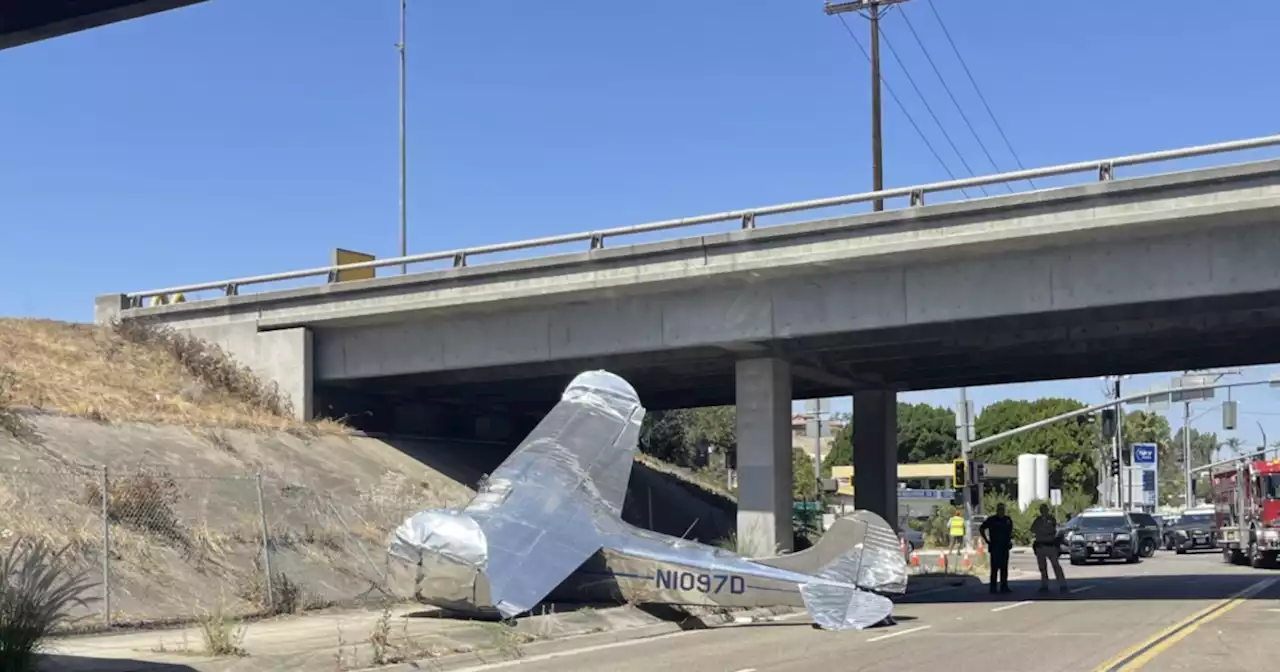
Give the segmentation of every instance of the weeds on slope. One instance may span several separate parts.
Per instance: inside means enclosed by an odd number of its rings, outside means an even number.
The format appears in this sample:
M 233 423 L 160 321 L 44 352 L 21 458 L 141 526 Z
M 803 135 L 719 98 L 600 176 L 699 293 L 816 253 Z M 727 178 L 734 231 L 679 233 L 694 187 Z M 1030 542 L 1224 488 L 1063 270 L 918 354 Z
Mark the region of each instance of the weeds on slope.
M 0 367 L 0 432 L 6 433 L 23 442 L 34 443 L 39 442 L 39 436 L 33 424 L 13 407 L 13 390 L 17 383 L 16 375 L 13 371 L 5 367 Z
M 111 325 L 112 331 L 126 342 L 155 348 L 166 352 L 178 362 L 186 372 L 211 389 L 244 401 L 255 408 L 279 416 L 290 416 L 293 410 L 289 400 L 274 383 L 263 383 L 249 368 L 238 363 L 217 346 L 185 333 L 139 320 L 112 320 Z

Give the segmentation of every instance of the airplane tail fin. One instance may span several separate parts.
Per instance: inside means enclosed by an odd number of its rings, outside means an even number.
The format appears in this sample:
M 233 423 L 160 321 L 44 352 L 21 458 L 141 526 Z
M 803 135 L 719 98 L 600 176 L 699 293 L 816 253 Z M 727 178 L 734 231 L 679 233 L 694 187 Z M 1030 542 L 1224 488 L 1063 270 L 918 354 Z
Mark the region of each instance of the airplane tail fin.
M 851 585 L 818 582 L 801 585 L 800 592 L 806 609 L 816 626 L 827 630 L 863 629 L 885 620 L 892 613 L 893 603 L 886 597 L 857 589 Z
M 884 593 L 905 594 L 908 577 L 906 561 L 898 535 L 883 518 L 869 511 L 860 510 L 835 522 L 819 541 L 818 547 L 828 544 L 836 549 L 845 549 L 840 555 L 826 563 L 816 574 L 823 578 L 845 581 L 864 589 Z
M 797 553 L 754 560 L 762 564 L 812 575 L 828 580 L 855 585 L 860 588 L 881 593 L 900 594 L 905 593 L 908 576 L 906 560 L 898 536 L 885 520 L 876 514 L 865 510 L 859 510 L 835 521 L 813 547 Z
M 818 580 L 802 585 L 800 591 L 807 610 L 816 625 L 825 629 L 862 629 L 880 622 L 890 616 L 893 606 L 891 599 L 875 593 L 905 593 L 907 580 L 906 563 L 897 534 L 881 517 L 868 511 L 859 510 L 849 516 L 837 520 L 814 547 L 792 557 L 813 553 L 811 557 L 802 560 L 808 564 L 823 563 L 815 571 L 809 570 Z

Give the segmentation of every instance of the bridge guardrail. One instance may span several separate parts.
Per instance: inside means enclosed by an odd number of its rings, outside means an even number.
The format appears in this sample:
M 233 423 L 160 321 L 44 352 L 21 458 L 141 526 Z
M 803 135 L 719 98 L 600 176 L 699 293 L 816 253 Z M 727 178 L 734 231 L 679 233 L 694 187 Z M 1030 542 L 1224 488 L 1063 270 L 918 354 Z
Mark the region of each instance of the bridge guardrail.
M 911 208 L 923 205 L 925 194 L 958 190 L 978 186 L 1095 171 L 1101 181 L 1113 179 L 1115 168 L 1276 146 L 1280 146 L 1280 134 L 1246 139 L 1081 162 L 903 187 L 759 207 L 582 232 L 341 265 L 246 277 L 128 293 L 124 295 L 130 308 L 143 307 L 145 299 L 219 289 L 227 296 L 239 295 L 240 287 L 314 277 L 325 277 L 340 270 L 370 269 L 452 259 L 454 267 L 466 267 L 470 258 L 475 256 L 588 241 L 591 249 L 602 249 L 607 238 L 654 232 L 738 220 L 742 229 L 755 229 L 757 217 L 790 213 L 909 196 Z M 203 299 L 188 298 L 186 303 L 197 303 Z

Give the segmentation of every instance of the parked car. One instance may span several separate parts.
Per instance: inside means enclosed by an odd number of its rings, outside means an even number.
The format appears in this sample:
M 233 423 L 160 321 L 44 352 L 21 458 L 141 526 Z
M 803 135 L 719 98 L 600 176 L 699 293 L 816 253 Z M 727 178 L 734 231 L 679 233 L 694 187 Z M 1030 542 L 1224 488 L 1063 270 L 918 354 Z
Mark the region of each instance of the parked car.
M 904 526 L 899 534 L 902 541 L 905 556 L 909 557 L 912 552 L 922 549 L 924 545 L 924 537 L 923 532 Z
M 1174 550 L 1178 554 L 1184 554 L 1193 550 L 1208 549 L 1217 550 L 1216 518 L 1213 509 L 1190 509 L 1178 518 L 1178 522 L 1166 529 L 1163 535 L 1162 542 L 1166 549 Z
M 1073 519 L 1064 527 L 1071 565 L 1080 565 L 1092 560 L 1103 561 L 1121 559 L 1133 564 L 1155 553 L 1159 537 L 1159 526 L 1149 514 L 1112 509 L 1089 509 Z

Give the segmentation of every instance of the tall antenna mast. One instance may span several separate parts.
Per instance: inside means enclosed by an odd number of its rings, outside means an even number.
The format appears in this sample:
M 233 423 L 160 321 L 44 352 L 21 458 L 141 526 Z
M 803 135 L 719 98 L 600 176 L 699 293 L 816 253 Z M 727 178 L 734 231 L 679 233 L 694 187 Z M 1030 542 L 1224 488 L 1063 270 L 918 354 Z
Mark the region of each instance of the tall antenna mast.
M 400 38 L 396 46 L 399 54 L 399 214 L 399 226 L 400 230 L 399 247 L 399 253 L 401 257 L 407 256 L 406 180 L 406 114 L 405 91 L 405 72 L 406 68 L 405 49 L 406 0 L 400 0 Z M 401 264 L 401 275 L 407 274 L 407 264 Z

